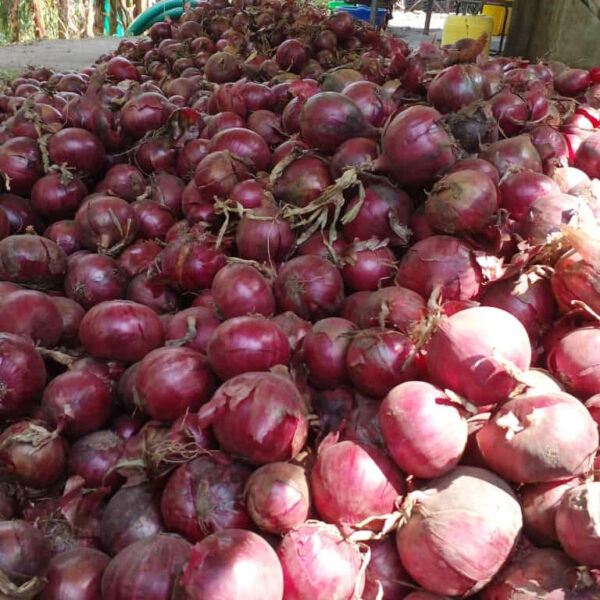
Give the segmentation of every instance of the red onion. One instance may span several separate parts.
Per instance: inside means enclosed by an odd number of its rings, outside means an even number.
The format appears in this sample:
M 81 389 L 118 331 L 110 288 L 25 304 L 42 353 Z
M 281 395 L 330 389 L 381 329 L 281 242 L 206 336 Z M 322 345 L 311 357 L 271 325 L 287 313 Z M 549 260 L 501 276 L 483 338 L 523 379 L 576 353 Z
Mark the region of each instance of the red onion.
M 482 600 L 508 600 L 512 598 L 516 598 L 524 593 L 538 598 L 567 597 L 581 594 L 584 598 L 588 595 L 585 589 L 576 592 L 577 568 L 562 551 L 554 549 L 545 549 L 531 548 L 525 555 L 521 555 L 505 568 L 501 572 L 496 579 L 482 594 Z M 589 590 L 589 594 L 594 594 L 594 590 Z
M 556 513 L 561 500 L 566 492 L 582 483 L 581 479 L 575 478 L 564 481 L 523 485 L 521 493 L 521 499 L 524 522 L 524 530 L 527 536 L 537 544 L 543 546 L 555 544 L 558 540 L 555 523 Z
M 65 165 L 86 174 L 97 174 L 103 169 L 106 158 L 103 144 L 97 136 L 85 129 L 72 127 L 67 127 L 52 135 L 48 141 L 48 154 L 51 161 L 58 165 Z
M 247 122 L 250 129 L 259 135 L 271 146 L 275 146 L 286 139 L 282 131 L 282 125 L 280 116 L 268 110 L 256 110 L 248 118 Z
M 407 523 L 399 528 L 396 539 L 398 551 L 403 565 L 413 579 L 427 590 L 443 595 L 472 594 L 484 587 L 500 569 L 514 548 L 522 525 L 521 509 L 517 500 L 509 486 L 501 479 L 488 471 L 472 467 L 458 467 L 443 477 L 433 480 L 425 487 L 408 495 L 404 504 L 408 517 Z M 440 544 L 440 535 L 444 541 Z
M 163 517 L 168 528 L 184 535 L 187 539 L 196 542 L 217 531 L 235 528 L 249 528 L 251 522 L 244 503 L 244 487 L 251 471 L 247 466 L 232 460 L 220 452 L 212 452 L 194 459 L 180 466 L 169 479 L 162 495 L 161 505 Z
M 135 237 L 138 230 L 138 218 L 132 206 L 122 199 L 110 196 L 99 195 L 88 198 L 81 206 L 75 216 L 75 226 L 78 238 L 83 246 L 92 251 L 99 249 L 105 251 L 118 253 L 123 247 L 131 243 Z
M 425 212 L 429 225 L 434 229 L 442 233 L 453 234 L 476 234 L 481 232 L 492 222 L 494 214 L 498 206 L 497 191 L 496 187 L 491 179 L 477 171 L 464 170 L 447 175 L 435 184 L 427 200 Z
M 305 471 L 301 466 L 283 462 L 277 462 L 261 466 L 250 476 L 246 484 L 245 493 L 248 512 L 256 525 L 262 530 L 275 534 L 284 534 L 288 531 L 301 526 L 307 519 L 310 507 L 309 489 Z
M 16 334 L 29 339 L 36 344 L 48 347 L 54 347 L 58 342 L 62 333 L 62 321 L 60 312 L 47 294 L 31 290 L 19 290 L 9 294 L 0 300 L 0 331 Z
M 187 181 L 193 177 L 194 171 L 196 166 L 208 153 L 208 141 L 203 139 L 192 139 L 186 143 L 184 147 L 180 149 L 177 158 L 177 173 L 183 180 Z
M 356 105 L 370 124 L 376 127 L 382 127 L 387 119 L 394 111 L 396 107 L 394 102 L 384 96 L 382 88 L 376 84 L 369 81 L 357 81 L 346 86 L 342 93 L 345 96 L 349 97 Z
M 345 319 L 331 317 L 317 322 L 304 338 L 302 348 L 302 358 L 308 370 L 309 381 L 313 386 L 323 389 L 333 389 L 346 382 L 348 378 L 346 363 L 346 353 L 350 344 L 352 332 L 357 329 L 355 325 Z
M 311 324 L 307 321 L 300 318 L 294 313 L 290 311 L 286 311 L 271 318 L 280 328 L 284 333 L 288 339 L 292 352 L 296 351 L 299 348 L 302 341 L 311 328 Z
M 306 48 L 303 43 L 299 40 L 291 38 L 286 40 L 278 46 L 275 56 L 275 59 L 281 68 L 296 73 L 300 72 L 307 61 L 308 57 L 308 53 Z
M 176 293 L 164 282 L 157 278 L 151 278 L 141 274 L 133 278 L 128 285 L 126 292 L 126 298 L 131 301 L 148 306 L 158 313 L 170 313 L 177 310 L 178 298 Z
M 200 408 L 199 415 L 203 425 L 212 424 L 215 435 L 222 449 L 241 457 L 250 462 L 258 464 L 288 460 L 295 457 L 303 447 L 306 440 L 308 427 L 306 409 L 302 396 L 294 384 L 285 376 L 273 373 L 244 373 L 229 380 L 220 387 L 209 402 Z
M 135 542 L 122 550 L 110 561 L 102 577 L 102 597 L 117 600 L 133 600 L 137 598 L 144 598 L 148 600 L 166 600 L 170 599 L 181 571 L 189 557 L 191 546 L 187 541 L 176 535 L 161 533 Z
M 333 315 L 339 310 L 343 299 L 343 281 L 339 271 L 325 259 L 317 256 L 300 256 L 285 263 L 281 268 L 275 281 L 273 288 L 278 307 L 280 311 L 290 310 L 304 318 L 313 320 Z
M 598 443 L 598 430 L 587 409 L 569 393 L 533 391 L 508 401 L 477 434 L 477 442 L 486 460 L 494 470 L 508 480 L 527 483 L 547 482 L 571 478 L 587 471 L 591 466 Z M 566 422 L 571 423 L 567 431 L 561 426 Z M 552 454 L 548 453 L 547 448 L 552 448 Z
M 372 517 L 382 517 L 394 511 L 398 499 L 404 494 L 405 488 L 403 476 L 388 457 L 378 449 L 349 441 L 328 444 L 326 440 L 320 448 L 316 462 L 311 474 L 311 486 L 316 508 L 320 516 L 328 522 L 336 524 L 342 532 L 346 531 L 350 532 L 354 528 L 364 528 L 377 530 L 384 523 L 375 521 L 363 525 L 362 522 Z
M 220 325 L 220 321 L 213 309 L 202 306 L 194 306 L 177 313 L 171 318 L 165 329 L 165 339 L 172 345 L 182 346 L 190 348 L 199 352 L 205 353 L 207 348 L 208 342 L 213 332 Z
M 171 108 L 166 98 L 154 92 L 144 92 L 133 97 L 121 108 L 121 123 L 125 132 L 135 139 L 139 139 L 150 131 L 158 129 L 165 124 L 171 112 Z
M 0 569 L 4 576 L 0 592 L 7 598 L 14 597 L 14 593 L 22 593 L 15 589 L 25 584 L 31 598 L 35 595 L 44 587 L 44 579 L 51 557 L 51 550 L 48 543 L 41 532 L 32 525 L 22 520 L 13 520 L 11 521 L 0 521 Z
M 438 73 L 428 86 L 427 93 L 427 100 L 438 110 L 442 112 L 456 112 L 461 108 L 474 102 L 483 100 L 488 94 L 488 84 L 481 69 L 475 65 L 465 64 L 460 64 L 449 67 Z
M 71 370 L 56 377 L 48 384 L 44 392 L 41 407 L 42 413 L 48 422 L 71 437 L 79 437 L 97 430 L 103 426 L 110 416 L 111 402 L 111 391 L 109 386 L 97 376 L 85 371 Z
M 94 548 L 75 548 L 60 553 L 52 558 L 48 565 L 46 575 L 47 583 L 39 597 L 40 600 L 67 600 L 77 598 L 81 600 L 97 600 L 101 593 L 100 587 L 103 573 L 110 559 L 106 554 Z
M 399 184 L 411 187 L 424 187 L 429 185 L 443 172 L 452 166 L 456 159 L 456 153 L 452 140 L 441 123 L 441 115 L 435 109 L 424 106 L 413 106 L 401 112 L 389 122 L 382 136 L 382 156 L 378 162 L 382 169 L 388 170 Z
M 72 218 L 87 194 L 87 188 L 80 178 L 69 176 L 51 172 L 37 180 L 31 191 L 31 201 L 34 209 L 42 218 L 53 220 L 64 218 Z
M 250 265 L 233 263 L 224 267 L 216 274 L 211 288 L 215 304 L 225 319 L 251 314 L 257 314 L 269 316 L 275 312 L 275 301 L 269 282 L 258 270 Z
M 406 363 L 415 350 L 414 344 L 406 335 L 392 330 L 380 329 L 367 329 L 355 335 L 348 349 L 346 356 L 346 363 L 350 379 L 356 388 L 368 395 L 378 397 L 384 397 L 394 386 L 414 378 L 416 371 L 414 363 Z
M 46 383 L 46 370 L 42 359 L 31 342 L 19 336 L 8 333 L 0 333 L 0 386 L 4 392 L 0 395 L 0 418 L 4 419 L 16 416 L 23 413 L 32 404 L 39 399 Z
M 181 576 L 180 587 L 183 591 L 181 596 L 193 600 L 202 600 L 206 598 L 218 598 L 222 600 L 237 600 L 241 598 L 248 600 L 280 600 L 283 596 L 283 582 L 282 569 L 275 552 L 267 542 L 255 533 L 238 529 L 230 529 L 215 533 L 193 547 L 188 561 Z
M 257 133 L 249 129 L 243 128 L 231 128 L 219 132 L 212 138 L 209 147 L 209 152 L 229 151 L 234 158 L 240 161 L 254 172 L 265 170 L 269 165 L 271 161 L 270 151 L 265 140 Z M 198 176 L 196 173 L 196 182 L 199 186 Z
M 393 286 L 379 290 L 368 295 L 364 308 L 360 308 L 359 319 L 359 324 L 364 327 L 374 327 L 378 325 L 397 330 L 407 335 L 411 332 L 414 326 L 425 314 L 426 308 L 424 299 L 418 294 L 410 289 L 397 286 Z
M 375 140 L 367 138 L 351 138 L 340 145 L 331 160 L 330 169 L 332 175 L 334 179 L 338 179 L 348 167 L 357 167 L 365 165 L 374 160 L 378 154 L 378 146 Z
M 511 217 L 518 221 L 522 220 L 526 215 L 537 198 L 547 195 L 560 193 L 558 186 L 550 177 L 542 174 L 529 171 L 507 174 L 503 179 L 499 187 L 499 198 L 501 207 L 509 211 Z
M 412 207 L 412 201 L 408 195 L 401 190 L 385 185 L 372 185 L 366 187 L 364 199 L 355 218 L 344 224 L 342 230 L 346 239 L 350 242 L 356 240 L 367 240 L 374 236 L 380 240 L 389 239 L 391 246 L 406 244 L 408 231 L 403 230 L 409 219 Z M 349 214 L 359 202 L 358 196 L 348 202 L 344 214 Z
M 315 600 L 329 600 L 334 597 L 343 600 L 349 600 L 360 597 L 364 586 L 363 558 L 358 548 L 350 542 L 345 540 L 335 526 L 316 521 L 309 521 L 299 527 L 285 534 L 277 550 L 284 577 L 284 597 L 288 600 L 301 600 L 308 598 Z M 327 562 L 323 562 L 323 556 L 327 556 Z
M 473 307 L 456 313 L 440 323 L 439 327 L 429 342 L 427 356 L 427 364 L 431 382 L 444 389 L 448 388 L 477 405 L 482 406 L 505 400 L 518 384 L 514 374 L 515 368 L 523 372 L 529 368 L 531 357 L 531 348 L 528 335 L 522 324 L 508 312 L 492 307 Z
M 530 117 L 530 111 L 526 100 L 519 95 L 511 92 L 509 88 L 505 88 L 490 100 L 490 105 L 493 115 L 498 122 L 498 126 L 502 134 L 509 138 L 516 135 L 522 131 L 527 122 Z
M 499 174 L 496 168 L 489 162 L 480 158 L 463 158 L 465 159 L 458 160 L 447 173 L 453 173 L 465 170 L 474 170 L 487 175 L 497 186 L 499 181 Z
M 60 338 L 60 343 L 65 346 L 71 347 L 79 345 L 78 332 L 80 323 L 85 313 L 84 309 L 76 302 L 68 298 L 61 296 L 50 296 L 50 298 L 59 312 L 62 326 Z
M 32 226 L 37 232 L 43 231 L 44 227 L 32 206 L 30 201 L 14 194 L 7 193 L 5 194 L 0 194 L 0 207 L 8 215 L 11 233 L 25 233 L 28 226 Z
M 380 540 L 369 543 L 370 553 L 370 558 L 365 575 L 365 586 L 362 597 L 365 600 L 376 600 L 382 592 L 384 598 L 404 598 L 410 589 L 408 585 L 403 584 L 409 578 L 400 562 L 393 538 L 388 536 Z
M 578 563 L 597 568 L 600 564 L 598 557 L 598 549 L 600 542 L 600 531 L 597 521 L 595 507 L 598 503 L 600 491 L 600 482 L 590 481 L 565 492 L 556 513 L 556 531 L 562 547 L 572 560 Z
M 585 139 L 577 151 L 575 157 L 574 163 L 577 168 L 583 170 L 590 178 L 600 178 L 600 164 L 599 160 L 600 156 L 600 132 L 595 132 Z
M 439 389 L 427 382 L 405 382 L 392 389 L 383 401 L 379 410 L 379 421 L 386 446 L 392 457 L 402 470 L 417 477 L 427 479 L 443 475 L 456 466 L 462 455 L 467 441 L 467 422 L 459 406 L 455 404 Z
M 352 291 L 376 290 L 391 283 L 395 270 L 396 262 L 394 253 L 387 247 L 387 243 L 373 238 L 366 241 L 356 241 L 347 246 L 340 260 L 341 264 L 341 272 L 346 288 Z
M 154 350 L 142 359 L 136 380 L 136 388 L 139 395 L 139 404 L 154 420 L 173 421 L 187 411 L 194 411 L 209 399 L 214 388 L 214 381 L 203 355 L 189 348 L 167 347 Z
M 161 322 L 155 312 L 151 308 L 129 301 L 115 300 L 108 302 L 103 302 L 95 306 L 88 311 L 81 322 L 79 334 L 82 345 L 92 356 L 126 362 L 134 362 L 143 358 L 147 353 L 161 345 L 163 341 L 163 331 Z
M 495 166 L 501 176 L 510 171 L 524 171 L 528 170 L 540 173 L 542 172 L 541 158 L 531 140 L 531 137 L 527 135 L 521 135 L 514 137 L 498 141 L 493 143 L 486 149 L 481 152 L 480 157 L 489 161 Z
M 358 107 L 349 97 L 333 92 L 320 92 L 307 100 L 303 107 L 300 119 L 302 138 L 308 145 L 322 152 L 331 153 L 343 142 L 349 139 L 357 137 L 373 137 L 377 131 L 366 119 Z
M 273 194 L 280 203 L 290 204 L 300 207 L 307 206 L 324 192 L 327 187 L 333 183 L 329 170 L 329 165 L 320 158 L 312 156 L 305 156 L 296 159 L 289 164 L 275 182 L 273 186 Z
M 63 220 L 55 222 L 44 231 L 43 236 L 54 242 L 67 256 L 82 249 L 81 245 L 76 235 L 75 224 L 73 220 Z
M 232 190 L 230 194 L 230 199 L 234 202 L 240 203 L 244 209 L 251 209 L 259 207 L 262 205 L 265 199 L 265 189 L 259 182 L 249 179 L 238 183 Z
M 156 258 L 160 253 L 162 249 L 160 245 L 153 241 L 145 240 L 139 240 L 125 249 L 119 257 L 118 262 L 121 267 L 130 278 L 140 274 L 146 273 Z
M 74 443 L 70 450 L 68 468 L 70 476 L 77 475 L 84 479 L 87 488 L 97 488 L 108 486 L 115 489 L 122 479 L 116 470 L 112 470 L 119 460 L 123 451 L 123 441 L 114 432 L 107 430 L 99 430 L 82 437 Z
M 482 275 L 472 250 L 467 244 L 455 238 L 448 236 L 437 235 L 428 237 L 416 243 L 410 247 L 399 263 L 395 281 L 397 285 L 411 289 L 428 299 L 436 288 L 440 287 L 443 300 L 469 300 L 475 298 L 479 295 L 482 281 Z
M 164 171 L 174 173 L 175 169 L 177 154 L 177 150 L 169 139 L 165 137 L 155 137 L 139 143 L 136 147 L 134 153 L 134 161 L 144 174 L 151 174 L 160 171 Z
M 88 309 L 105 301 L 114 301 L 124 296 L 127 283 L 127 276 L 114 259 L 101 254 L 77 253 L 70 256 L 68 271 L 64 281 L 64 289 L 66 295 Z
M 0 240 L 0 279 L 43 289 L 49 289 L 54 288 L 61 284 L 67 268 L 66 255 L 53 241 L 36 235 L 12 235 Z
M 563 96 L 574 97 L 584 92 L 591 82 L 590 74 L 589 71 L 582 69 L 566 68 L 554 76 L 554 86 L 557 92 Z
M 159 509 L 159 500 L 157 492 L 148 484 L 143 484 L 130 487 L 123 487 L 114 494 L 109 501 L 102 515 L 100 529 L 100 535 L 103 548 L 113 557 L 127 547 L 136 542 L 163 532 L 164 528 Z
M 208 81 L 220 84 L 238 80 L 241 74 L 241 62 L 239 57 L 228 52 L 217 52 L 210 56 L 205 66 L 205 73 Z
M 34 184 L 43 174 L 42 158 L 37 140 L 27 137 L 12 137 L 0 145 L 0 172 L 2 176 L 2 188 L 9 180 L 10 191 L 17 194 L 29 194 Z
M 169 208 L 150 200 L 143 200 L 135 202 L 131 205 L 138 224 L 138 229 L 137 233 L 140 238 L 164 240 L 167 232 L 175 223 L 175 218 Z

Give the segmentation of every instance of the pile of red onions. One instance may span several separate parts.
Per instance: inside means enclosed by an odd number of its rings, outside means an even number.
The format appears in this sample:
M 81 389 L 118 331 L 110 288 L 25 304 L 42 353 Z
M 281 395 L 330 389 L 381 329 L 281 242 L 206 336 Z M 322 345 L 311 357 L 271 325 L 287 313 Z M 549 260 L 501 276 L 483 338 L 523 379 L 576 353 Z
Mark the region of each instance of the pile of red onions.
M 122 39 L 117 50 L 77 73 L 30 68 L 0 86 L 0 597 L 47 600 L 369 600 L 538 597 L 597 598 L 600 593 L 599 458 L 600 398 L 600 71 L 481 54 L 482 40 L 463 40 L 446 49 L 425 41 L 417 49 L 341 11 L 331 14 L 299 0 L 207 0 L 187 9 L 179 19 L 155 23 L 146 37 Z

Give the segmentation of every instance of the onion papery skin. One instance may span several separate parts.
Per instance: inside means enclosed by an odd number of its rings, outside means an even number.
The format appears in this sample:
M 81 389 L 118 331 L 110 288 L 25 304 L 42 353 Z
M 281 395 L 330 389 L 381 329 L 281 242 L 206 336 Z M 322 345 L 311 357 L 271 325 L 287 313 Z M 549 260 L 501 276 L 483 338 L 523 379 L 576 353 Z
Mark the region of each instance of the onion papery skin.
M 283 596 L 283 581 L 282 570 L 275 552 L 267 542 L 255 533 L 238 529 L 231 529 L 213 534 L 194 546 L 191 551 L 189 560 L 182 573 L 180 584 L 182 595 L 177 597 L 192 600 L 202 600 L 206 598 L 218 598 L 222 600 L 235 600 L 240 597 L 249 600 L 281 600 Z
M 300 527 L 308 517 L 311 504 L 306 473 L 301 466 L 283 462 L 277 462 L 261 466 L 251 475 L 246 483 L 245 493 L 247 510 L 255 524 L 262 530 L 274 534 L 283 534 L 290 530 Z
M 267 371 L 276 365 L 286 365 L 290 358 L 290 349 L 288 340 L 284 333 L 275 322 L 260 316 L 245 316 L 228 319 L 217 327 L 212 334 L 207 347 L 207 356 L 212 369 L 221 380 L 226 380 L 245 372 L 262 371 Z
M 303 318 L 313 320 L 334 315 L 339 309 L 343 300 L 344 284 L 340 273 L 328 260 L 315 256 L 300 256 L 285 263 L 280 269 L 273 288 L 279 311 L 283 312 L 289 310 Z
M 586 407 L 575 398 L 563 392 L 546 392 L 533 390 L 529 393 L 516 397 L 504 404 L 492 418 L 477 434 L 477 443 L 485 459 L 493 470 L 509 481 L 528 483 L 543 483 L 573 478 L 586 472 L 591 466 L 598 443 L 598 429 Z M 569 420 L 570 426 L 566 432 L 561 425 Z M 552 454 L 547 451 L 547 447 L 552 447 Z M 530 418 L 535 413 L 535 419 Z
M 150 308 L 135 302 L 120 300 L 99 303 L 88 311 L 81 322 L 79 330 L 79 337 L 84 347 L 92 356 L 126 362 L 135 362 L 142 359 L 149 352 L 162 344 L 164 335 L 162 325 L 156 313 Z
M 283 538 L 277 550 L 278 557 L 282 566 L 284 578 L 284 597 L 288 600 L 302 600 L 309 597 L 315 600 L 349 600 L 360 595 L 364 587 L 364 575 L 361 571 L 362 557 L 356 546 L 345 540 L 335 526 L 316 521 L 308 521 L 298 528 L 287 533 Z M 322 568 L 327 565 L 326 571 Z
M 136 388 L 139 395 L 139 405 L 154 419 L 165 421 L 172 421 L 189 411 L 195 411 L 209 399 L 215 387 L 214 379 L 203 355 L 189 348 L 163 347 L 152 351 L 142 358 L 136 380 Z
M 101 585 L 102 575 L 110 559 L 106 554 L 94 548 L 78 548 L 62 552 L 54 557 L 49 563 L 46 575 L 48 582 L 40 596 L 40 600 L 98 600 L 101 596 Z
M 203 425 L 212 424 L 214 433 L 222 449 L 255 464 L 261 464 L 288 460 L 295 457 L 303 447 L 306 440 L 308 427 L 306 409 L 302 396 L 292 381 L 282 375 L 271 373 L 244 373 L 227 380 L 215 393 L 210 401 L 200 409 L 199 416 Z
M 466 447 L 468 432 L 468 424 L 459 406 L 453 404 L 443 391 L 428 383 L 414 381 L 404 383 L 392 389 L 383 401 L 379 411 L 379 422 L 387 448 L 397 465 L 405 472 L 420 478 L 429 479 L 443 475 L 457 465 Z
M 373 328 L 361 331 L 353 338 L 346 355 L 346 363 L 350 379 L 354 386 L 362 392 L 371 396 L 382 398 L 394 387 L 406 381 L 413 379 L 416 374 L 416 368 L 414 362 L 407 361 L 415 351 L 414 343 L 405 335 L 394 330 Z
M 169 600 L 174 589 L 178 578 L 189 556 L 191 544 L 177 535 L 162 533 L 138 541 L 125 548 L 112 559 L 106 568 L 102 580 L 102 597 L 109 597 L 115 600 Z
M 336 524 L 342 532 L 350 532 L 353 528 L 364 527 L 377 530 L 377 521 L 363 526 L 362 522 L 371 517 L 386 515 L 393 512 L 397 501 L 406 493 L 403 475 L 386 455 L 377 448 L 361 445 L 352 441 L 346 441 L 330 444 L 325 441 L 319 451 L 317 459 L 311 474 L 311 488 L 317 512 L 325 521 Z
M 518 384 L 511 372 L 515 367 L 523 372 L 529 368 L 531 360 L 531 347 L 528 334 L 522 324 L 508 312 L 492 307 L 474 307 L 459 312 L 440 323 L 438 329 L 429 342 L 427 354 L 427 364 L 431 382 L 444 389 L 448 388 L 480 407 L 505 400 Z
M 514 494 L 508 485 L 494 474 L 482 469 L 471 467 L 458 467 L 446 475 L 431 481 L 423 488 L 409 495 L 405 503 L 410 511 L 408 521 L 396 534 L 397 548 L 403 565 L 413 579 L 427 590 L 442 595 L 472 595 L 485 586 L 501 568 L 516 544 L 522 525 L 521 509 Z M 439 540 L 439 534 L 444 539 L 442 544 Z
M 192 542 L 197 542 L 214 532 L 233 528 L 246 529 L 251 527 L 251 521 L 244 502 L 244 488 L 252 469 L 241 463 L 232 460 L 220 452 L 212 452 L 201 456 L 185 464 L 179 466 L 169 479 L 164 489 L 161 500 L 161 511 L 168 529 L 179 533 Z

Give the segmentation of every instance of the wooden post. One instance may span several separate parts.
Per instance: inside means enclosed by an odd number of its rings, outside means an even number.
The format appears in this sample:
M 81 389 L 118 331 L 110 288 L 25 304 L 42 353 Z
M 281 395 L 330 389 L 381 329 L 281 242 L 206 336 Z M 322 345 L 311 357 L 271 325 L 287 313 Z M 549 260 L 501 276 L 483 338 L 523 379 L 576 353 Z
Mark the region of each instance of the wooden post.
M 94 0 L 83 0 L 84 13 L 85 19 L 85 24 L 83 33 L 83 37 L 94 37 L 94 25 L 95 21 Z
M 70 37 L 70 19 L 69 0 L 59 0 L 58 6 L 59 8 L 59 38 L 64 39 Z
M 19 24 L 19 17 L 18 12 L 19 8 L 20 0 L 12 0 L 10 7 L 9 20 L 9 24 L 11 32 L 10 38 L 12 42 L 18 42 L 19 40 L 20 29 Z
M 41 38 L 46 36 L 46 32 L 45 27 L 40 0 L 30 0 L 30 5 L 33 13 L 35 30 L 35 38 Z

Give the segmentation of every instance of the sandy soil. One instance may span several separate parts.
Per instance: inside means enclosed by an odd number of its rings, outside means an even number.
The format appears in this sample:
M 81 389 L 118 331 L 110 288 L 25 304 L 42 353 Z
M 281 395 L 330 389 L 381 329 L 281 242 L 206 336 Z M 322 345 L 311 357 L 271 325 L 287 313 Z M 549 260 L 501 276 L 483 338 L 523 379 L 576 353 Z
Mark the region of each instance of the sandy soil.
M 101 54 L 113 51 L 118 45 L 120 38 L 92 38 L 94 39 L 49 40 L 25 44 L 16 44 L 4 46 L 0 46 L 0 72 L 19 70 L 29 65 L 40 66 L 45 66 L 57 71 L 83 68 L 93 63 Z M 389 25 L 389 30 L 396 35 L 405 39 L 412 46 L 416 46 L 423 39 L 440 39 L 444 20 L 447 15 L 441 14 L 433 14 L 430 35 L 425 37 L 422 33 L 426 14 L 422 11 L 408 12 L 397 11 Z

